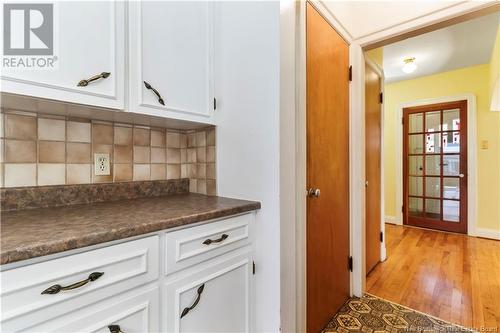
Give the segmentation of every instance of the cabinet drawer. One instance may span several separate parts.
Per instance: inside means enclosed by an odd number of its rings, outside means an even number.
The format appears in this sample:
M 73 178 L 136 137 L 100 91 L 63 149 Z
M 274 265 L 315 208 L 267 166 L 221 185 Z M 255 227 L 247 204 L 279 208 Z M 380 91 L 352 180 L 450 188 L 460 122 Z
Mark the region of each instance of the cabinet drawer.
M 158 262 L 159 250 L 159 236 L 153 236 L 47 261 L 10 270 L 1 273 L 2 287 L 1 285 L 2 324 L 21 315 L 26 315 L 25 321 L 33 323 L 49 319 L 40 311 L 46 311 L 55 316 L 126 290 L 157 279 L 159 274 Z M 62 290 L 53 294 L 49 293 L 41 294 L 48 288 L 55 285 L 66 287 L 73 285 L 74 289 L 68 290 Z M 105 273 L 99 277 L 82 285 L 75 284 L 89 279 L 90 275 L 96 272 Z
M 166 284 L 164 290 L 165 306 L 162 310 L 162 317 L 167 332 L 250 332 L 251 305 L 251 261 L 250 254 L 227 256 L 227 260 L 212 264 L 205 269 L 184 278 L 176 280 Z
M 190 228 L 183 229 L 165 234 L 166 252 L 165 258 L 166 262 L 166 274 L 170 274 L 177 271 L 217 256 L 250 243 L 249 229 L 254 217 L 254 213 L 249 213 L 244 215 L 233 217 L 210 223 Z
M 102 333 L 117 333 L 118 328 L 121 333 L 138 333 L 149 332 L 147 333 L 159 332 L 159 288 L 156 286 L 144 290 L 131 292 L 89 305 L 78 310 L 35 325 L 19 330 L 14 327 L 7 329 L 2 327 L 4 332 L 61 332 Z

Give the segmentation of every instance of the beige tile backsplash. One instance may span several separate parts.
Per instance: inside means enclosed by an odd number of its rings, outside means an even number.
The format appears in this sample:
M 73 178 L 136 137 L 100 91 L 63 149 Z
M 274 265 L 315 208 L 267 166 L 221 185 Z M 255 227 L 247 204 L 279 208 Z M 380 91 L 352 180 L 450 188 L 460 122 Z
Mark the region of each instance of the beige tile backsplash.
M 184 131 L 162 128 L 152 128 L 127 124 L 68 118 L 8 110 L 3 110 L 0 114 L 0 186 L 5 187 L 32 186 L 154 180 L 190 178 L 190 192 L 216 195 L 215 138 L 215 127 L 209 127 L 194 131 Z M 94 176 L 93 153 L 108 153 L 110 157 L 110 175 Z

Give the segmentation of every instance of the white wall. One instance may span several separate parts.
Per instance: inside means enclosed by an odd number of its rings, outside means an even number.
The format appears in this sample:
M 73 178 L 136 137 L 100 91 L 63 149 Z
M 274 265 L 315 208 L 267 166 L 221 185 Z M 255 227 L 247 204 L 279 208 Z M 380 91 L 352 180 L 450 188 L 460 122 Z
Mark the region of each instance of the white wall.
M 280 244 L 281 248 L 281 333 L 292 333 L 300 331 L 297 324 L 297 312 L 296 303 L 299 295 L 304 291 L 300 289 L 301 285 L 297 283 L 297 261 L 296 250 L 297 245 L 295 223 L 297 216 L 296 200 L 300 191 L 303 195 L 305 187 L 298 189 L 303 186 L 296 173 L 297 148 L 296 131 L 296 111 L 297 107 L 296 94 L 296 81 L 297 77 L 296 62 L 297 33 L 296 29 L 297 11 L 298 2 L 293 1 L 280 1 L 280 8 L 280 133 L 280 196 L 281 240 Z
M 215 60 L 215 92 L 218 102 L 215 118 L 217 129 L 217 171 L 218 195 L 255 200 L 262 202 L 262 208 L 257 215 L 256 226 L 256 258 L 257 272 L 255 277 L 256 295 L 256 332 L 278 332 L 280 323 L 280 227 L 279 204 L 279 90 L 280 60 L 279 28 L 280 3 L 276 2 L 217 2 L 215 12 Z

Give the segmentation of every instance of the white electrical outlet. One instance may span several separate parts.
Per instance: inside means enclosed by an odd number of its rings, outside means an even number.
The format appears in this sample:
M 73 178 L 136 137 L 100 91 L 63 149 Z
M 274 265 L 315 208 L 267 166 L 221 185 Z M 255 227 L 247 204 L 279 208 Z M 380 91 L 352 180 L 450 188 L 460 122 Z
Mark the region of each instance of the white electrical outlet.
M 94 170 L 95 175 L 110 175 L 110 161 L 109 154 L 96 154 L 98 153 L 94 154 L 94 160 L 95 172 Z

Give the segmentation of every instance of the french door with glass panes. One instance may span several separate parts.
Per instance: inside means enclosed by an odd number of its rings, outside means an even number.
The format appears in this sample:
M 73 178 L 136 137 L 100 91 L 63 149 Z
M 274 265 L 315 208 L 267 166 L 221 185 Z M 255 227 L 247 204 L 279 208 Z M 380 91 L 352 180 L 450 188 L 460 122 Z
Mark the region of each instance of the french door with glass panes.
M 467 233 L 467 101 L 458 101 L 456 102 L 444 103 L 414 107 L 404 109 L 403 124 L 404 128 L 403 143 L 403 192 L 404 196 L 403 207 L 403 214 L 404 224 L 453 232 Z

